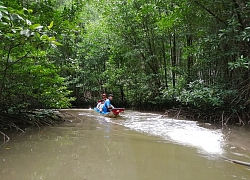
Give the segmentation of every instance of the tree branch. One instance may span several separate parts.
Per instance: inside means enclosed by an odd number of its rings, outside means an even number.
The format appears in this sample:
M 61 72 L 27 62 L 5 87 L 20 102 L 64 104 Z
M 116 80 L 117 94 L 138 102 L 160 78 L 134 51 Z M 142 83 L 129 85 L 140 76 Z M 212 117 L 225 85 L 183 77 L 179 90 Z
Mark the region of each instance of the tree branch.
M 205 10 L 219 21 L 225 24 L 227 24 L 225 21 L 220 18 L 210 10 L 203 5 L 197 1 L 193 1 L 200 6 Z
M 234 6 L 236 10 L 237 17 L 240 24 L 240 28 L 243 32 L 245 28 L 242 18 L 242 17 L 239 11 L 239 4 L 235 1 L 237 0 L 232 0 L 234 4 Z
M 27 54 L 29 54 L 33 51 L 31 50 L 29 51 L 24 55 L 12 63 L 11 62 L 8 66 L 7 65 L 5 69 L 7 70 L 9 68 L 15 64 L 19 62 L 23 59 L 29 55 Z M 43 45 L 43 42 L 37 45 L 38 48 L 42 43 Z
M 10 140 L 9 136 L 4 133 L 1 131 L 0 130 L 0 134 L 2 134 L 4 138 L 4 143 L 8 142 Z M 7 140 L 6 141 L 6 139 L 7 139 Z

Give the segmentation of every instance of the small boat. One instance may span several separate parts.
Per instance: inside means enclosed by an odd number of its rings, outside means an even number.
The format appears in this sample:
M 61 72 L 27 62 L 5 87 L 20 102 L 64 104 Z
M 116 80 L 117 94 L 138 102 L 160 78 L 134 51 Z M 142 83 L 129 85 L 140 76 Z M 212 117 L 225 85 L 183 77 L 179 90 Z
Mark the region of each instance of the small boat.
M 105 112 L 100 112 L 100 110 L 99 109 L 95 107 L 94 110 L 100 114 L 101 114 L 108 117 L 115 117 L 120 116 L 118 115 L 122 112 L 124 112 L 125 108 L 115 108 L 111 109 L 111 112 L 107 112 L 103 113 Z

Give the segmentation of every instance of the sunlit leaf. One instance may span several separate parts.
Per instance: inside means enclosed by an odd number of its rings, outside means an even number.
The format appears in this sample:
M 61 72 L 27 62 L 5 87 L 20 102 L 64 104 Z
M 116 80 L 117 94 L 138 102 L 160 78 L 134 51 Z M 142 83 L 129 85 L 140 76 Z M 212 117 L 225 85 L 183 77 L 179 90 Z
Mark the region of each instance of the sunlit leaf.
M 47 40 L 48 40 L 49 37 L 45 34 L 44 34 L 39 38 L 44 41 Z
M 51 43 L 58 46 L 61 46 L 62 44 L 56 41 L 52 41 Z
M 55 37 L 51 37 L 50 36 L 49 41 L 55 41 L 57 39 Z
M 26 19 L 26 23 L 29 25 L 31 25 L 32 24 L 30 20 Z
M 34 10 L 30 9 L 23 8 L 23 10 L 29 12 L 27 13 L 32 13 L 33 11 Z
M 9 21 L 10 20 L 9 16 L 5 15 L 3 15 L 3 19 L 4 18 Z
M 33 13 L 33 10 L 31 9 L 26 10 L 29 12 L 27 13 Z
M 25 30 L 21 30 L 20 33 L 21 35 L 25 35 L 26 37 L 30 37 L 31 33 L 32 32 L 28 29 L 23 29 Z
M 39 24 L 33 24 L 35 25 L 31 25 L 30 28 L 33 30 L 38 29 L 42 29 L 44 27 Z
M 10 30 L 14 33 L 16 33 L 16 29 L 12 29 Z
M 48 27 L 49 31 L 53 26 L 53 20 Z
M 5 22 L 4 22 L 0 22 L 0 24 L 1 24 L 5 26 L 9 24 Z
M 7 9 L 7 7 L 0 5 L 0 10 L 3 9 Z

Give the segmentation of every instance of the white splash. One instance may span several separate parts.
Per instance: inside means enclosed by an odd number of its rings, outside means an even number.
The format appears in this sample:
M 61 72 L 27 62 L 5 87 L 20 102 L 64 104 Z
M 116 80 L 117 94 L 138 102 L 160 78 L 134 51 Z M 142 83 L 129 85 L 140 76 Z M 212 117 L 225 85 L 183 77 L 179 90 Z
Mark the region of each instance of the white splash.
M 117 123 L 134 130 L 149 134 L 158 136 L 170 141 L 180 144 L 195 147 L 204 152 L 212 154 L 223 154 L 223 149 L 222 147 L 223 143 L 223 133 L 219 130 L 209 129 L 199 126 L 196 121 L 180 120 L 164 118 L 156 114 L 152 114 L 146 113 L 148 114 L 138 114 L 128 117 L 123 121 L 115 122 Z

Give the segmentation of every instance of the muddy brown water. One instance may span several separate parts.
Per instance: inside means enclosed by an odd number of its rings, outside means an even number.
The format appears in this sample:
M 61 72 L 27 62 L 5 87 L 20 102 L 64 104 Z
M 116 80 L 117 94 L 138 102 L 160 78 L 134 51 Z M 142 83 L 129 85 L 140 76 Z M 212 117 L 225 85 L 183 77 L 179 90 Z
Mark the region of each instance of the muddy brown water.
M 121 117 L 114 119 L 108 118 L 98 115 L 91 109 L 71 109 L 66 111 L 78 117 L 67 116 L 67 122 L 56 126 L 30 129 L 21 134 L 14 133 L 10 142 L 0 145 L 0 180 L 235 180 L 237 179 L 246 180 L 250 179 L 250 167 L 240 165 L 224 160 L 222 156 L 239 160 L 250 162 L 250 132 L 247 128 L 237 127 L 217 127 L 210 124 L 199 123 L 192 121 L 169 119 L 157 113 L 150 113 L 126 110 Z

